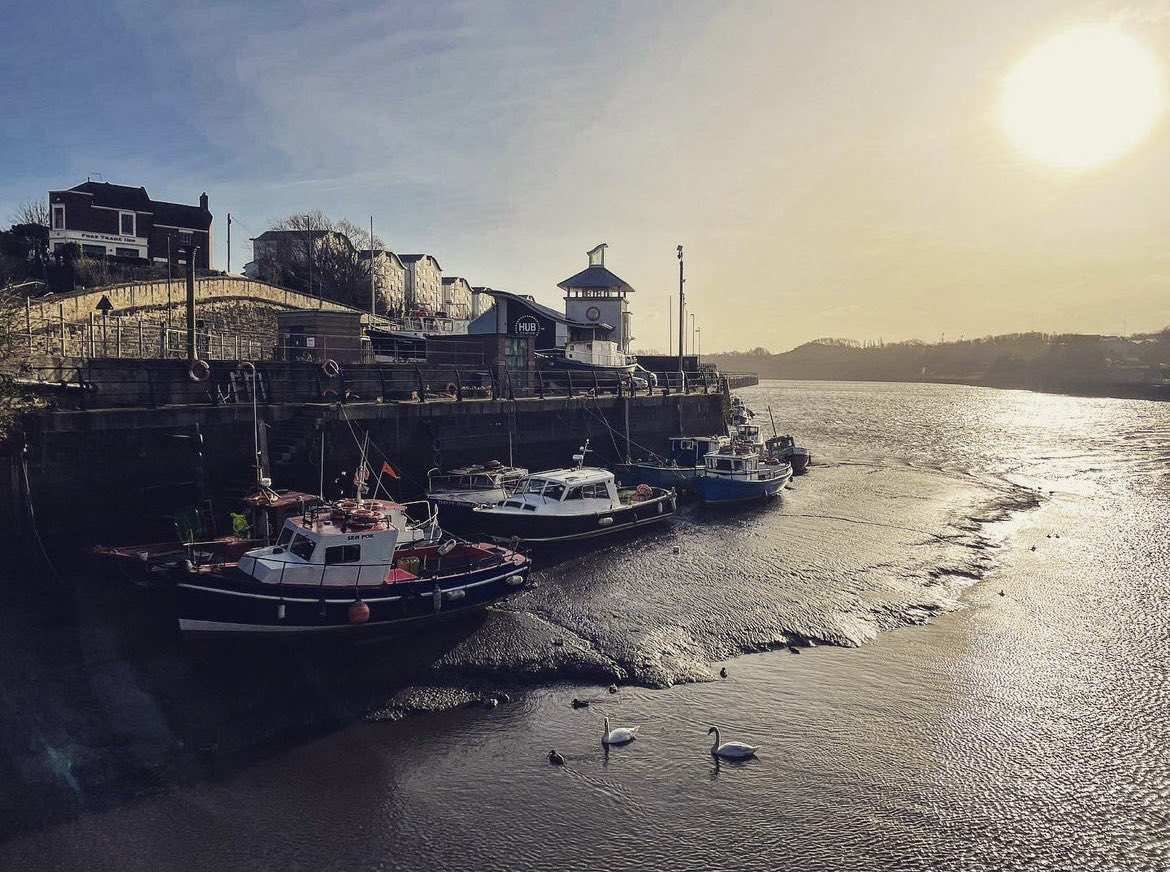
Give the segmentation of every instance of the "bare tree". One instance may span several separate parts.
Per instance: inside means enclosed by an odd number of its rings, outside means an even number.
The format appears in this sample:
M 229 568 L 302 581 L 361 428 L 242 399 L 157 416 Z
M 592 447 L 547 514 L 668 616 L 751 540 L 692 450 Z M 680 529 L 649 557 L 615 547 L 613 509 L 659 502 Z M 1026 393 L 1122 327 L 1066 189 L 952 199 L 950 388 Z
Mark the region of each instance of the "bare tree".
M 19 205 L 9 218 L 12 225 L 37 225 L 45 227 L 50 227 L 50 210 L 46 201 L 28 200 Z
M 279 232 L 264 242 L 263 253 L 257 257 L 261 277 L 269 281 L 317 296 L 360 308 L 369 300 L 370 258 L 360 256 L 363 250 L 384 248 L 385 243 L 375 235 L 371 241 L 369 231 L 345 219 L 335 220 L 318 211 L 297 213 L 273 222 L 269 230 Z

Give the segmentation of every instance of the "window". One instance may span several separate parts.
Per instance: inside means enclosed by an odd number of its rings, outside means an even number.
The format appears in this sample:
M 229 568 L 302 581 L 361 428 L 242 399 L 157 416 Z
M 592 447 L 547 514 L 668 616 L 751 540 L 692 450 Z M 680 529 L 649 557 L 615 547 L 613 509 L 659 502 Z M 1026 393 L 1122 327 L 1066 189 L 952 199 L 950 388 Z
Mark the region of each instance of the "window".
M 590 499 L 605 499 L 609 497 L 608 490 L 604 483 L 595 483 L 593 484 L 585 485 L 581 487 L 582 498 Z
M 193 240 L 191 231 L 180 231 L 178 235 L 179 245 L 187 247 L 191 245 Z
M 356 563 L 361 561 L 361 549 L 360 545 L 352 544 L 354 545 L 346 545 L 327 547 L 325 551 L 325 564 L 335 564 Z
M 521 501 L 515 500 L 509 500 L 504 503 L 504 506 L 510 508 L 521 508 L 525 505 Z
M 139 258 L 139 252 L 135 249 L 118 247 L 116 250 L 116 256 L 124 258 Z
M 292 531 L 288 528 L 283 528 L 280 533 L 276 545 L 279 546 L 287 546 L 291 540 L 293 535 Z
M 312 540 L 302 535 L 298 534 L 293 541 L 289 549 L 291 553 L 305 561 L 309 561 L 311 558 L 315 549 L 316 543 Z
M 544 496 L 551 501 L 559 501 L 564 493 L 565 487 L 563 484 L 555 483 L 550 483 L 544 492 Z
M 533 479 L 529 480 L 521 493 L 529 493 L 538 494 L 542 492 L 546 484 L 546 481 L 542 479 Z
M 55 205 L 53 208 L 53 229 L 58 230 L 64 229 L 65 225 L 65 207 L 62 205 Z
M 570 489 L 568 493 L 564 499 L 567 501 L 569 500 L 582 499 L 582 489 L 578 487 Z
M 131 212 L 119 212 L 119 228 L 122 235 L 132 236 L 136 235 L 135 230 L 135 213 Z
M 106 254 L 106 250 L 105 246 L 87 244 L 82 246 L 82 252 L 84 256 L 88 257 L 103 258 Z

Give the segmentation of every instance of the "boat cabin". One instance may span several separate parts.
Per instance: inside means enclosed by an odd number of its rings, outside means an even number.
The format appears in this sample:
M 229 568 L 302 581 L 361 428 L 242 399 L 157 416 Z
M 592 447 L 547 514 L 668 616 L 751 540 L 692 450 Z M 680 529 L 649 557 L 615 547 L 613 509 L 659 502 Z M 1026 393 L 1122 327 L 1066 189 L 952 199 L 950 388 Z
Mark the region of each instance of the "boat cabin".
M 454 469 L 445 474 L 434 468 L 428 474 L 428 494 L 440 494 L 473 492 L 502 491 L 502 497 L 511 492 L 514 488 L 529 473 L 526 468 L 504 466 L 498 462 Z
M 262 583 L 304 584 L 336 586 L 349 586 L 381 583 L 393 568 L 394 554 L 399 538 L 399 529 L 384 522 L 365 527 L 353 526 L 345 520 L 337 521 L 327 515 L 308 516 L 286 519 L 274 546 L 248 551 L 238 562 L 238 569 Z
M 758 472 L 760 460 L 759 455 L 753 452 L 717 451 L 705 455 L 705 474 L 710 475 L 737 478 L 751 478 Z
M 622 506 L 619 492 L 612 473 L 598 468 L 582 467 L 547 471 L 526 478 L 512 495 L 494 508 L 502 511 L 531 512 L 537 511 L 572 514 L 607 510 Z
M 698 437 L 674 437 L 670 439 L 670 450 L 668 458 L 671 464 L 680 467 L 700 467 L 704 465 L 704 457 L 709 453 L 718 451 L 726 445 L 728 438 L 717 436 L 700 436 Z

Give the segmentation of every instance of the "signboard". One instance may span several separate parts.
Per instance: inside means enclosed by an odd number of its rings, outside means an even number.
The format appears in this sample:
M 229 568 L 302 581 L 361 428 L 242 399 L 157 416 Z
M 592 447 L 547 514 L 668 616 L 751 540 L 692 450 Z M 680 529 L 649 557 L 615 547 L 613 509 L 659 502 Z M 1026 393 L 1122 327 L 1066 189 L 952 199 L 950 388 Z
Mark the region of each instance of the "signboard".
M 537 319 L 530 315 L 526 315 L 517 319 L 514 325 L 513 333 L 523 336 L 535 336 L 539 334 L 540 330 L 540 325 Z

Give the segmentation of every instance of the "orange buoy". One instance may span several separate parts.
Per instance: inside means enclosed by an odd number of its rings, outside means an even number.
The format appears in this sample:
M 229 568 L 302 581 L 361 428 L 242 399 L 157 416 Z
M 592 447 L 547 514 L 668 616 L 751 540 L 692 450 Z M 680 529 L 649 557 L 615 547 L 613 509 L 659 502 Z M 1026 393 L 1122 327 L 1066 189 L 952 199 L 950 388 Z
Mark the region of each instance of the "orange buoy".
M 359 625 L 365 623 L 370 618 L 370 609 L 367 603 L 359 599 L 352 602 L 348 609 L 348 617 L 351 624 Z

